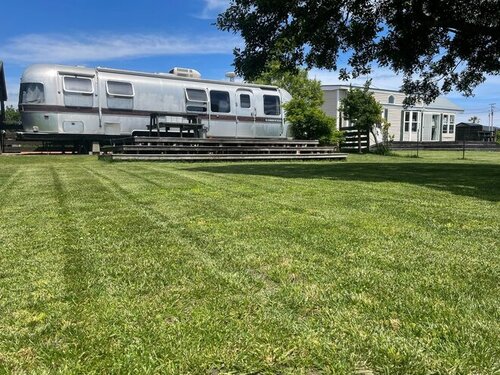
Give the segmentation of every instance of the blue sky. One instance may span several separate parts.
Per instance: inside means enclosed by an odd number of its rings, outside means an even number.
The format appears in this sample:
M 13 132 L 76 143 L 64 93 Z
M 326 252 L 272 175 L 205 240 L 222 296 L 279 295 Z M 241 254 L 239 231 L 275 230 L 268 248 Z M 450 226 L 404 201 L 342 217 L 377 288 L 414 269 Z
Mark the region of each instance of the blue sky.
M 90 66 L 102 66 L 154 72 L 166 72 L 176 66 L 198 69 L 204 78 L 223 79 L 226 72 L 232 70 L 232 49 L 242 43 L 238 36 L 219 31 L 213 25 L 217 14 L 227 6 L 229 0 L 145 0 L 137 1 L 93 0 L 39 1 L 27 0 L 21 1 L 5 0 L 0 9 L 0 60 L 4 61 L 9 94 L 9 104 L 16 104 L 19 78 L 26 67 L 33 63 L 57 63 Z M 464 98 L 458 93 L 450 93 L 447 97 L 466 110 L 457 120 L 462 121 L 474 115 L 478 116 L 483 124 L 487 124 L 489 104 L 495 102 L 500 110 L 500 77 L 488 77 L 485 84 L 476 89 L 476 97 Z M 376 88 L 398 89 L 402 79 L 386 69 L 375 69 L 371 77 Z M 310 75 L 319 79 L 325 84 L 339 83 L 336 73 L 313 69 Z M 495 124 L 500 127 L 500 111 L 496 115 Z M 369 77 L 362 77 L 353 83 L 361 84 Z

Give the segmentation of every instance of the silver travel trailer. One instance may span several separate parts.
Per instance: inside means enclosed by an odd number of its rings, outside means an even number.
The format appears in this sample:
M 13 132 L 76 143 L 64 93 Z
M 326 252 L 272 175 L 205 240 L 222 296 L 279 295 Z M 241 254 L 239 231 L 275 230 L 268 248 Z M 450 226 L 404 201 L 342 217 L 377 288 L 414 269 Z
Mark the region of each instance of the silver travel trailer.
M 203 123 L 203 135 L 207 137 L 274 138 L 288 138 L 289 132 L 282 107 L 292 97 L 285 90 L 272 86 L 201 79 L 199 73 L 191 69 L 175 68 L 169 73 L 149 73 L 103 68 L 92 68 L 57 65 L 37 64 L 27 68 L 22 75 L 19 99 L 19 106 L 24 131 L 20 138 L 31 139 L 72 139 L 99 140 L 147 133 L 151 114 L 157 114 L 163 123 L 186 124 L 194 121 Z

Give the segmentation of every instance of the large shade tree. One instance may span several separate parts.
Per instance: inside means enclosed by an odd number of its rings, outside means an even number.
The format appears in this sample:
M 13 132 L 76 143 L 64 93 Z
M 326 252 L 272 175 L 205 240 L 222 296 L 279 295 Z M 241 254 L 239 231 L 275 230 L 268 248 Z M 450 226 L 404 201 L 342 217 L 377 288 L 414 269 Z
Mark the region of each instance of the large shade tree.
M 235 66 L 238 73 L 250 80 L 258 76 L 264 69 L 268 61 L 278 61 L 284 69 L 292 70 L 299 66 L 315 67 L 334 70 L 339 68 L 339 56 L 348 53 L 348 68 L 339 69 L 342 80 L 368 74 L 374 64 L 389 68 L 404 75 L 402 90 L 408 94 L 407 104 L 414 104 L 418 99 L 429 103 L 441 93 L 457 90 L 466 95 L 471 95 L 475 87 L 484 81 L 486 74 L 500 74 L 500 6 L 498 0 L 410 0 L 406 1 L 390 0 L 231 0 L 230 5 L 217 19 L 219 29 L 240 33 L 245 43 L 244 49 L 235 49 Z

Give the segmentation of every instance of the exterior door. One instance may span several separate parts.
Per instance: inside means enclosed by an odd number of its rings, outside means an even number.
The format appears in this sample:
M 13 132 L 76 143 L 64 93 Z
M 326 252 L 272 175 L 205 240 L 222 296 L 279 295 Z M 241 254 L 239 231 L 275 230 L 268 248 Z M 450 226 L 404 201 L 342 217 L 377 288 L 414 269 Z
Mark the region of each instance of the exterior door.
M 432 125 L 431 136 L 431 140 L 435 141 L 439 141 L 440 140 L 441 132 L 440 119 L 440 115 L 438 114 L 433 114 L 432 117 Z
M 421 132 L 420 141 L 431 141 L 432 139 L 432 115 L 430 114 L 425 113 L 422 117 L 423 117 L 422 121 Z
M 249 90 L 241 89 L 236 90 L 236 96 L 235 100 L 236 104 L 236 137 L 255 137 L 255 104 L 253 92 Z
M 440 115 L 432 113 L 426 113 L 423 115 L 422 132 L 421 141 L 439 141 L 441 132 L 440 121 Z

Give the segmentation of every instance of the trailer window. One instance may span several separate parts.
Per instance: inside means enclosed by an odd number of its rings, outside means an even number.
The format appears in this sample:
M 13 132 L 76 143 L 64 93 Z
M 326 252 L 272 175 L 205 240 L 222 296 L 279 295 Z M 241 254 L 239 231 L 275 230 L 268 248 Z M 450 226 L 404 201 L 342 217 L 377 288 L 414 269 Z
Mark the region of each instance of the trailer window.
M 185 90 L 186 94 L 186 112 L 207 112 L 207 104 L 208 100 L 206 91 L 199 89 L 189 89 L 189 88 Z
M 109 95 L 116 96 L 121 96 L 130 97 L 134 96 L 134 92 L 133 88 L 132 83 L 126 82 L 111 81 L 107 81 L 107 92 Z
M 211 111 L 214 112 L 225 113 L 229 113 L 230 111 L 230 101 L 229 92 L 221 91 L 210 91 Z
M 39 83 L 21 83 L 20 89 L 19 102 L 21 104 L 41 104 L 45 102 L 44 93 L 44 88 L 43 84 Z
M 280 98 L 277 96 L 268 95 L 264 95 L 263 97 L 264 101 L 264 111 L 265 115 L 280 115 L 281 111 L 280 110 Z
M 111 81 L 107 81 L 106 84 L 107 98 L 107 102 L 108 108 L 113 109 L 118 109 L 133 110 L 133 103 L 134 91 L 132 83 L 128 82 Z
M 66 106 L 75 107 L 93 107 L 93 87 L 92 80 L 88 78 L 72 77 L 64 77 L 63 80 L 64 98 L 64 102 Z
M 206 92 L 205 90 L 193 89 L 186 89 L 186 94 L 188 102 L 189 101 L 202 102 L 206 102 L 208 101 Z
M 240 94 L 240 104 L 241 108 L 250 108 L 251 106 L 251 102 L 250 95 L 246 94 Z
M 64 89 L 66 92 L 70 92 L 86 94 L 93 94 L 92 80 L 88 78 L 68 77 L 64 77 Z

